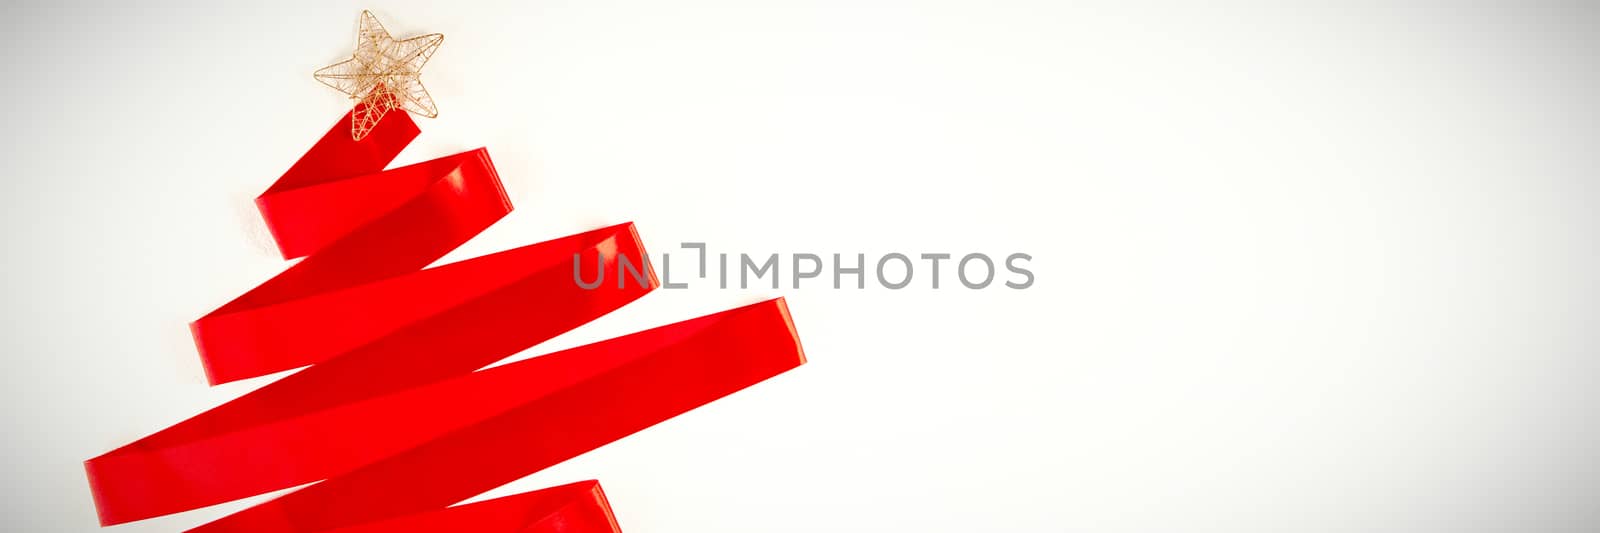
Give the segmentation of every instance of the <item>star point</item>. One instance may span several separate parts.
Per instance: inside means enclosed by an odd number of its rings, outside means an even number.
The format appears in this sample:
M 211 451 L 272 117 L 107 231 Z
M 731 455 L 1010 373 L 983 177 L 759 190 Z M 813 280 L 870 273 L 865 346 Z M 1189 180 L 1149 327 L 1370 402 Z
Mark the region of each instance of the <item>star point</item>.
M 420 71 L 441 44 L 444 36 L 437 33 L 422 35 L 401 40 L 394 39 L 370 11 L 363 11 L 360 18 L 356 48 L 350 59 L 319 69 L 313 76 L 320 82 L 344 93 L 358 102 L 352 117 L 352 135 L 357 140 L 362 139 L 390 110 L 401 109 L 430 118 L 437 117 L 437 108 L 420 79 Z

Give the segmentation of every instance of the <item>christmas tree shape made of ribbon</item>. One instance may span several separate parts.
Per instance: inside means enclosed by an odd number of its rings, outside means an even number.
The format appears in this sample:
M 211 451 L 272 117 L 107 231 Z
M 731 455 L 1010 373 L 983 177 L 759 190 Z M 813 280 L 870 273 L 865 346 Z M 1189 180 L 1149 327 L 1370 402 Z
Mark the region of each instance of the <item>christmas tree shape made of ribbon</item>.
M 627 305 L 659 285 L 631 222 L 435 267 L 426 267 L 506 215 L 513 209 L 486 150 L 478 149 L 399 168 L 383 170 L 420 131 L 406 113 L 385 113 L 359 141 L 350 134 L 353 117 L 366 115 L 360 104 L 338 123 L 256 201 L 284 257 L 305 259 L 190 325 L 209 380 L 216 384 L 306 367 L 250 393 L 85 463 L 102 526 L 146 519 L 312 483 L 272 500 L 201 526 L 193 531 L 502 531 L 588 533 L 620 531 L 598 482 L 587 481 L 464 505 L 456 504 L 796 367 L 806 361 L 785 302 L 780 298 L 490 368 L 483 368 Z M 585 290 L 573 278 L 579 264 L 615 274 L 614 282 Z M 624 274 L 624 263 L 643 266 L 643 284 Z

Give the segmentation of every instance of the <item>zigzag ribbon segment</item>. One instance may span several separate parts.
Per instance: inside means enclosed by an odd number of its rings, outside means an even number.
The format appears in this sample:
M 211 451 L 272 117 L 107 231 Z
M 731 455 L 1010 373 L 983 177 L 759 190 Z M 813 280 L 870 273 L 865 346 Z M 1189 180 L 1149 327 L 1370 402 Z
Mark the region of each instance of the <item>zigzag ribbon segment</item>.
M 350 140 L 350 113 L 256 201 L 285 258 L 306 257 L 287 270 L 190 325 L 209 380 L 214 384 L 306 367 L 260 389 L 85 463 L 102 525 L 146 519 L 310 483 L 307 487 L 199 527 L 194 531 L 537 531 L 587 533 L 620 531 L 598 482 L 588 481 L 464 505 L 454 504 L 608 443 L 800 365 L 805 359 L 785 303 L 776 299 L 500 366 L 484 367 L 620 308 L 659 284 L 631 222 L 440 266 L 425 268 L 512 210 L 489 156 L 483 148 L 387 171 L 382 169 L 420 132 L 406 113 L 389 113 L 362 142 Z M 585 290 L 573 278 L 573 258 L 615 274 L 616 281 Z M 643 266 L 642 284 L 624 275 L 623 262 Z

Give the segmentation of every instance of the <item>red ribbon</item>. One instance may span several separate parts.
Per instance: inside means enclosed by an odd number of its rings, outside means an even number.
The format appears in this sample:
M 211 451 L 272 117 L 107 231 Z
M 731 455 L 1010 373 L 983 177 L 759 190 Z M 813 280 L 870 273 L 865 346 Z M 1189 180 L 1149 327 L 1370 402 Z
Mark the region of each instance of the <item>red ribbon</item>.
M 306 257 L 280 274 L 190 325 L 210 382 L 216 384 L 312 365 L 256 391 L 85 463 L 102 526 L 165 515 L 313 482 L 310 486 L 199 527 L 194 531 L 539 531 L 579 533 L 620 531 L 597 481 L 588 481 L 460 506 L 449 506 L 578 455 L 798 366 L 805 359 L 783 299 L 779 298 L 493 368 L 477 370 L 626 305 L 658 286 L 647 256 L 631 222 L 432 268 L 426 267 L 512 210 L 488 154 L 483 148 L 387 171 L 383 168 L 420 132 L 406 113 L 390 113 L 362 141 L 351 140 L 349 113 L 256 201 L 285 258 Z M 585 290 L 573 278 L 577 260 L 588 282 L 599 268 L 607 276 L 601 285 Z M 623 263 L 643 266 L 637 281 Z

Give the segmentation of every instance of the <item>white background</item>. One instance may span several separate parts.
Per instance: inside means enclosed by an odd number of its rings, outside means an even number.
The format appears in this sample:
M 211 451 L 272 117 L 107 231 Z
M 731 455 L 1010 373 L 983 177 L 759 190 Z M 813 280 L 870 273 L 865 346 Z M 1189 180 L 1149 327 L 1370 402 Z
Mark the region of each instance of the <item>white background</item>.
M 97 526 L 81 462 L 275 379 L 206 388 L 185 324 L 284 268 L 250 202 L 343 113 L 349 103 L 309 74 L 349 55 L 358 11 L 370 6 L 395 35 L 447 34 L 423 78 L 442 110 L 401 158 L 403 164 L 487 145 L 518 211 L 446 259 L 451 261 L 632 219 L 656 256 L 683 241 L 707 241 L 713 253 L 1032 253 L 1037 283 L 1029 290 L 928 288 L 925 269 L 909 289 L 834 290 L 816 282 L 795 290 L 664 290 L 537 350 L 535 354 L 786 294 L 811 362 L 800 369 L 494 492 L 498 495 L 598 477 L 629 533 L 1088 531 L 1592 531 L 1600 489 L 1596 450 L 1596 304 L 1597 22 L 1595 7 L 1355 8 L 1065 5 L 1057 2 L 534 1 L 520 2 L 275 2 L 259 4 L 5 6 L 4 313 L 4 530 L 89 531 Z M 115 528 L 131 532 L 188 528 L 262 500 L 256 499 Z

